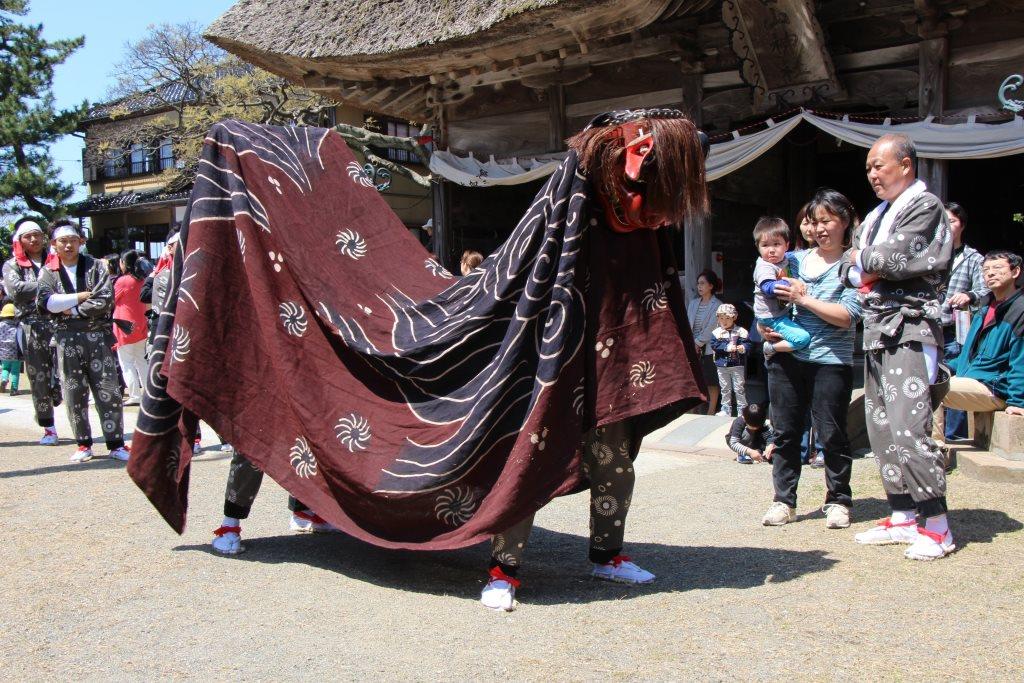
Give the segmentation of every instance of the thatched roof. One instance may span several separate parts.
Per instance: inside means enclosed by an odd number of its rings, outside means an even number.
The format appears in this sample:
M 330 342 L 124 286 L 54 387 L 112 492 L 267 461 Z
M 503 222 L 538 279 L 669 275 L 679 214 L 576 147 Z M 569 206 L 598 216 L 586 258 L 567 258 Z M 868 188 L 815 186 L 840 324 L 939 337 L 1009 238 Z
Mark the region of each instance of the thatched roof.
M 207 28 L 205 35 L 211 41 L 249 61 L 290 78 L 311 71 L 355 79 L 392 78 L 427 75 L 447 58 L 451 69 L 466 65 L 473 52 L 478 63 L 487 63 L 488 59 L 510 59 L 537 51 L 557 49 L 583 41 L 627 33 L 655 21 L 670 7 L 674 13 L 681 4 L 704 5 L 700 0 L 536 0 L 437 0 L 295 0 L 287 4 L 276 0 L 240 0 Z M 511 44 L 523 45 L 510 51 Z

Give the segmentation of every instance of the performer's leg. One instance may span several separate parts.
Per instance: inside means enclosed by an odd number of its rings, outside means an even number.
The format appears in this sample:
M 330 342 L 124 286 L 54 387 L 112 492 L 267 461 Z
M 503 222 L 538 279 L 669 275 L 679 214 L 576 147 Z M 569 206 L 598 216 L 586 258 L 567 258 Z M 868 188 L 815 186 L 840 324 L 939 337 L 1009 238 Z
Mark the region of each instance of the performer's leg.
M 338 532 L 339 530 L 331 524 L 322 518 L 302 502 L 293 496 L 289 496 L 288 501 L 288 508 L 292 513 L 290 519 L 289 526 L 292 531 L 322 533 Z
M 57 445 L 58 439 L 54 424 L 52 375 L 53 371 L 53 352 L 50 346 L 52 334 L 41 321 L 35 324 L 23 323 L 21 327 L 25 343 L 26 372 L 29 379 L 36 420 L 39 425 L 44 428 L 44 435 L 40 441 L 40 445 Z
M 96 333 L 87 333 L 84 361 L 85 370 L 100 419 L 105 441 L 111 457 L 123 461 L 128 459 L 128 452 L 124 445 L 123 413 L 122 400 L 115 370 L 114 356 L 102 335 L 97 338 L 88 336 Z
M 63 331 L 56 333 L 58 366 L 63 390 L 63 398 L 70 423 L 79 449 L 70 458 L 72 462 L 84 462 L 93 458 L 91 429 L 88 412 L 88 397 L 89 391 L 87 374 L 82 362 L 86 354 L 84 333 Z
M 215 530 L 212 545 L 215 551 L 225 554 L 236 554 L 244 551 L 240 537 L 240 520 L 247 518 L 262 482 L 263 472 L 251 464 L 243 455 L 236 451 L 231 460 L 225 493 L 224 512 L 224 519 L 221 526 Z
M 481 594 L 481 603 L 490 609 L 512 611 L 515 606 L 515 590 L 519 587 L 520 583 L 516 576 L 533 525 L 534 515 L 530 514 L 518 523 L 492 538 L 492 554 L 489 567 L 490 577 Z
M 637 566 L 623 553 L 625 522 L 631 502 L 635 480 L 633 462 L 640 445 L 630 421 L 625 420 L 593 430 L 586 438 L 583 457 L 588 471 L 591 486 L 590 541 L 589 558 L 595 565 L 592 575 L 598 578 L 625 583 L 648 583 L 656 579 L 655 575 Z

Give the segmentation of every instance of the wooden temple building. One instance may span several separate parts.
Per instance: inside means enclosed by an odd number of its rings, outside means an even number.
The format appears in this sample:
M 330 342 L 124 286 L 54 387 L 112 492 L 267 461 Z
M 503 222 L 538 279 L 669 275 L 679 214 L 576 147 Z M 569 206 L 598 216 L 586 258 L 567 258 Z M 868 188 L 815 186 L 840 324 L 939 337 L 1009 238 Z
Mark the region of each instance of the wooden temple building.
M 1024 0 L 467 0 L 458 3 L 417 0 L 240 0 L 206 30 L 208 39 L 249 62 L 359 109 L 432 127 L 435 148 L 479 160 L 544 159 L 565 150 L 564 140 L 602 111 L 643 106 L 673 106 L 683 109 L 718 142 L 762 130 L 803 110 L 877 124 L 933 117 L 938 124 L 1013 122 L 1013 115 L 1001 109 L 997 94 L 1005 77 L 1024 70 Z M 775 213 L 790 220 L 818 186 L 832 186 L 848 195 L 864 215 L 876 202 L 864 177 L 864 151 L 802 121 L 772 146 L 712 182 L 713 211 L 705 221 L 686 226 L 679 247 L 688 287 L 701 269 L 712 266 L 724 273 L 727 300 L 747 300 L 755 250 L 749 235 L 758 216 Z M 980 159 L 921 159 L 919 171 L 936 193 L 963 204 L 971 215 L 966 240 L 978 248 L 1024 246 L 1024 173 L 1019 155 Z M 509 233 L 542 181 L 477 188 L 433 176 L 435 250 L 450 267 L 464 248 L 492 249 Z

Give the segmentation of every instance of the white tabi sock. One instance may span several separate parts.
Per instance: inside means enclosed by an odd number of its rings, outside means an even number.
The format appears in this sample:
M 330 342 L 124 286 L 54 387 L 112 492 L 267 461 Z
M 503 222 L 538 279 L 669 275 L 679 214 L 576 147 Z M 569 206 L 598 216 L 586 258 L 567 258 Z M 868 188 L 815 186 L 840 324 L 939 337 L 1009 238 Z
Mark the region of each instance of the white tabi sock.
M 916 512 L 912 510 L 907 511 L 893 510 L 891 516 L 890 521 L 894 524 L 901 524 L 913 521 L 916 519 Z
M 925 524 L 925 529 L 943 536 L 949 531 L 947 516 L 943 514 L 936 516 L 927 518 Z
M 227 527 L 236 527 L 240 526 L 240 520 L 236 518 L 224 517 L 222 524 L 222 526 Z

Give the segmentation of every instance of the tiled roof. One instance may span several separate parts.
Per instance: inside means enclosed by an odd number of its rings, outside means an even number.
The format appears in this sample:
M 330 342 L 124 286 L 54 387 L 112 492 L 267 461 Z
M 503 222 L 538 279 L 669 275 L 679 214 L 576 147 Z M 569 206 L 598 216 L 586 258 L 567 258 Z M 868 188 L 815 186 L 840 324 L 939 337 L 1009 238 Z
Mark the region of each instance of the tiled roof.
M 182 189 L 170 192 L 163 189 L 140 192 L 122 192 L 114 194 L 93 194 L 72 207 L 72 214 L 80 216 L 149 204 L 169 202 L 180 200 L 184 201 L 189 197 L 192 188 L 191 184 Z
M 166 84 L 155 89 L 131 95 L 109 102 L 96 104 L 91 107 L 83 122 L 87 122 L 109 118 L 112 112 L 143 113 L 167 108 L 166 102 L 171 102 L 194 99 L 194 93 L 191 97 L 184 84 L 176 82 Z

